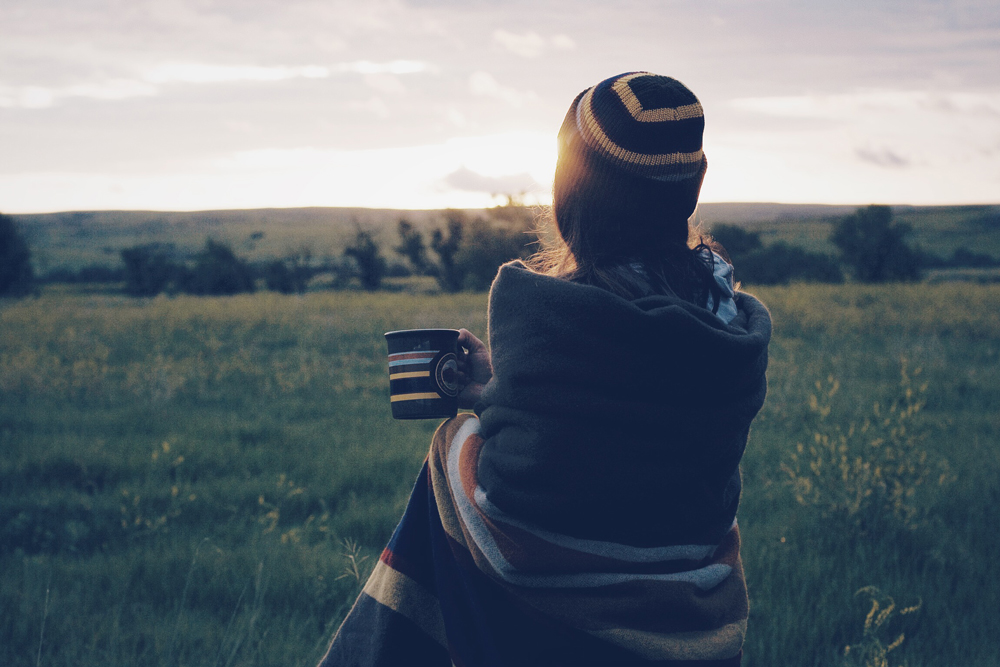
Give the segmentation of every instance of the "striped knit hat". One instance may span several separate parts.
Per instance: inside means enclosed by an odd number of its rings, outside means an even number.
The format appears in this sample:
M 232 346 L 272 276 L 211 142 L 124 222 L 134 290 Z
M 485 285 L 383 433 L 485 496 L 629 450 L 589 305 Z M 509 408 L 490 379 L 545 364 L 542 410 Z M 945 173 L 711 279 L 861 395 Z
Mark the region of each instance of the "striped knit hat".
M 704 166 L 705 158 L 702 148 L 704 117 L 700 102 L 691 91 L 675 79 L 646 72 L 634 72 L 611 77 L 584 92 L 576 105 L 575 117 L 576 129 L 590 149 L 623 171 L 640 177 L 669 182 L 683 181 L 698 176 Z
M 676 79 L 644 72 L 633 72 L 612 77 L 580 93 L 570 107 L 558 134 L 559 152 L 553 186 L 553 211 L 560 234 L 579 261 L 614 262 L 644 251 L 655 252 L 666 242 L 686 244 L 689 236 L 688 219 L 696 207 L 707 163 L 702 147 L 704 123 L 702 108 L 694 94 Z

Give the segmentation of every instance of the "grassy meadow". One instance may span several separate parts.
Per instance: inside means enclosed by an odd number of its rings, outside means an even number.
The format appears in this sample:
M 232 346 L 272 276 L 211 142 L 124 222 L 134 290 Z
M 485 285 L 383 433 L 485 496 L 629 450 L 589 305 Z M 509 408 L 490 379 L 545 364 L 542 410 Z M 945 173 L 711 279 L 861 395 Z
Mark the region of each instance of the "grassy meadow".
M 285 296 L 269 293 L 224 298 L 166 297 L 144 300 L 77 288 L 47 287 L 38 298 L 0 304 L 0 665 L 315 665 L 401 513 L 437 422 L 394 422 L 390 417 L 383 331 L 412 327 L 463 326 L 484 337 L 486 296 L 342 292 Z M 739 517 L 751 606 L 745 666 L 870 664 L 890 646 L 889 665 L 1000 665 L 1000 583 L 989 574 L 1000 547 L 1000 359 L 1000 285 L 904 285 L 809 285 L 753 290 L 770 306 L 774 319 L 768 400 L 753 429 L 744 463 L 744 494 Z

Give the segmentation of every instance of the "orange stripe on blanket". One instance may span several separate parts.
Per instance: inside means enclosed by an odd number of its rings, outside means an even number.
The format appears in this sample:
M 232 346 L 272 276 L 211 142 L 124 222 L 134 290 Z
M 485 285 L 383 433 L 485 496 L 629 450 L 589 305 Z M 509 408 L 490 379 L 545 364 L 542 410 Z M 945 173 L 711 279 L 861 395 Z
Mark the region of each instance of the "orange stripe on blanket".
M 409 619 L 425 633 L 444 647 L 448 648 L 445 626 L 438 598 L 424 587 L 406 575 L 393 569 L 383 561 L 379 560 L 363 590 L 368 595 L 381 604 Z

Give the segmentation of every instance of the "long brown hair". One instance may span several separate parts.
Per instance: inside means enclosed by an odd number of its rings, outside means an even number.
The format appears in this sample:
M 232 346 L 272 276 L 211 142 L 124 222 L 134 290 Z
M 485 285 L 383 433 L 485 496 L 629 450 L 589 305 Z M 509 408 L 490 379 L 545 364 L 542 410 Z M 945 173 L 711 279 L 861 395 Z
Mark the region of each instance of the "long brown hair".
M 530 268 L 545 274 L 600 287 L 629 299 L 655 294 L 670 294 L 689 302 L 704 306 L 711 294 L 716 305 L 721 301 L 722 293 L 713 276 L 713 250 L 720 249 L 712 241 L 691 229 L 688 220 L 696 206 L 707 162 L 698 177 L 680 182 L 664 182 L 621 174 L 605 161 L 583 147 L 581 136 L 566 123 L 560 133 L 559 155 L 553 186 L 553 202 L 542 235 L 544 249 L 528 260 Z

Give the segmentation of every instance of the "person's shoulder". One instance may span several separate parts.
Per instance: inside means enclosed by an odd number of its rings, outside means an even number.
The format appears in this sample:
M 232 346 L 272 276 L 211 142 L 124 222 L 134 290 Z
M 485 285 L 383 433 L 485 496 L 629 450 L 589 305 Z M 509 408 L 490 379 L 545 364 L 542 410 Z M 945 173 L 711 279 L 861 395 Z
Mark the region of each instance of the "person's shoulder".
M 505 287 L 509 285 L 519 285 L 527 283 L 532 283 L 537 284 L 558 279 L 535 270 L 523 261 L 519 259 L 508 262 L 500 266 L 492 286 L 491 291 L 501 287 Z
M 746 292 L 737 290 L 734 297 L 738 311 L 737 319 L 742 323 L 742 327 L 749 333 L 755 333 L 769 339 L 772 331 L 772 322 L 770 313 L 765 304 L 756 297 Z

